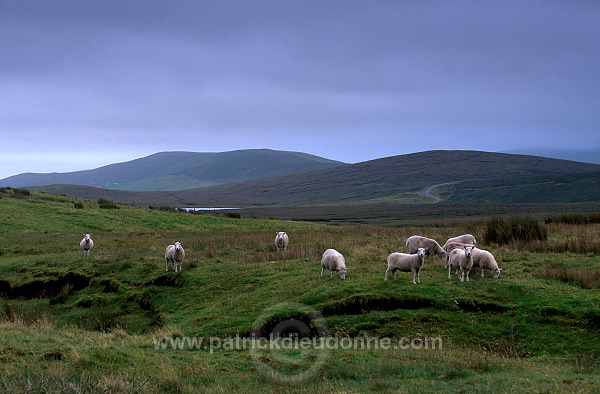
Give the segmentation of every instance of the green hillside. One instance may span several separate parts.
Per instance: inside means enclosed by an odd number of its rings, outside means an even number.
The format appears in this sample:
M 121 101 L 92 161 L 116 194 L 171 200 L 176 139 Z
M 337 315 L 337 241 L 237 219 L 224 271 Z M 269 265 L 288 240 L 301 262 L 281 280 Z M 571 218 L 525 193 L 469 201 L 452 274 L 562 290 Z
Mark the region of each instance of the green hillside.
M 464 222 L 444 227 L 424 226 L 403 227 L 331 226 L 305 223 L 172 212 L 126 206 L 103 210 L 93 201 L 0 188 L 0 367 L 4 392 L 223 392 L 262 391 L 275 392 L 462 391 L 487 392 L 494 391 L 595 392 L 600 388 L 600 344 L 596 339 L 600 325 L 600 234 L 596 224 L 581 226 L 548 224 L 548 240 L 500 245 L 484 243 L 484 222 Z M 398 280 L 383 281 L 387 254 L 404 249 L 404 240 L 413 233 L 429 236 L 443 243 L 446 238 L 468 232 L 477 236 L 478 245 L 493 252 L 503 270 L 500 280 L 473 275 L 470 283 L 449 279 L 440 261 L 427 257 L 419 285 L 410 284 L 409 273 L 398 273 Z M 314 329 L 325 326 L 333 344 L 326 352 L 275 348 L 267 351 L 238 348 L 226 339 L 245 338 L 251 330 L 269 333 L 281 323 L 305 321 Z M 319 258 L 325 249 L 334 247 L 345 255 L 349 271 L 346 281 L 320 276 Z M 177 240 L 187 249 L 183 273 L 164 272 L 164 247 Z M 173 348 L 169 343 L 178 338 L 205 338 L 211 346 Z M 397 347 L 368 349 L 346 345 L 363 337 L 384 345 L 387 340 Z M 78 246 L 83 233 L 91 232 L 96 245 L 90 256 L 84 256 Z M 277 253 L 273 240 L 277 230 L 291 235 L 288 251 Z M 443 346 L 424 348 L 434 340 Z M 406 337 L 412 345 L 398 348 Z M 321 320 L 305 310 L 322 313 Z
M 178 190 L 237 182 L 279 175 L 333 167 L 343 164 L 339 162 L 299 152 L 276 151 L 265 149 L 251 149 L 216 153 L 188 152 L 163 152 L 127 162 L 108 165 L 96 169 L 64 173 L 39 174 L 35 173 L 20 174 L 0 180 L 0 186 L 23 187 L 62 184 L 80 185 L 119 190 Z
M 82 187 L 55 185 L 38 189 L 54 193 L 89 198 L 105 198 L 125 203 L 210 207 L 307 206 L 326 206 L 380 204 L 429 204 L 434 200 L 422 193 L 431 186 L 448 182 L 450 186 L 435 191 L 440 192 L 444 202 L 495 203 L 562 203 L 599 202 L 598 184 L 600 165 L 530 156 L 472 151 L 428 151 L 339 166 L 332 168 L 292 174 L 204 188 L 183 190 L 175 192 L 154 192 L 142 193 L 119 191 L 108 191 Z

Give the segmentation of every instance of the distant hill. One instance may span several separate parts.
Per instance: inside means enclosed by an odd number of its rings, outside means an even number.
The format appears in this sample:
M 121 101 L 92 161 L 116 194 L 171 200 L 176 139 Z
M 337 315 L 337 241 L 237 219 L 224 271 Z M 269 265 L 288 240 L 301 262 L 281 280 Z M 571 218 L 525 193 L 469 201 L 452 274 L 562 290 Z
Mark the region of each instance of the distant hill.
M 600 164 L 600 147 L 596 147 L 596 149 L 582 149 L 578 150 L 558 149 L 521 149 L 508 151 L 504 153 L 533 155 L 551 158 L 561 159 L 589 163 Z
M 105 198 L 119 202 L 141 204 L 211 207 L 309 206 L 377 204 L 432 203 L 432 198 L 422 194 L 429 186 L 446 183 L 438 188 L 444 202 L 471 203 L 483 202 L 502 203 L 562 203 L 600 201 L 600 165 L 530 156 L 472 151 L 427 151 L 312 171 L 202 188 L 168 192 L 149 192 L 113 191 L 82 187 L 56 185 L 39 189 L 54 193 L 94 199 Z
M 170 191 L 232 183 L 261 178 L 339 166 L 343 163 L 304 153 L 261 149 L 254 149 L 215 153 L 185 152 L 163 152 L 127 162 L 113 164 L 90 170 L 62 173 L 26 173 L 13 176 L 0 180 L 0 186 L 18 187 L 63 184 L 79 185 L 118 190 L 147 191 L 155 190 Z

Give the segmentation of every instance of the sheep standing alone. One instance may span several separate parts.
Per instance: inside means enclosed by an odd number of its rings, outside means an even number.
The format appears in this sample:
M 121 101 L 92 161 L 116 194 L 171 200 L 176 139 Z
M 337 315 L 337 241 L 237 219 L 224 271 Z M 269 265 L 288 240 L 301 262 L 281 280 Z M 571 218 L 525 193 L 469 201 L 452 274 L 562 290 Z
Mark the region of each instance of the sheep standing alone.
M 91 238 L 91 233 L 89 234 L 84 234 L 84 238 L 82 239 L 80 243 L 80 248 L 84 250 L 83 251 L 84 255 L 89 255 L 89 254 L 92 248 L 93 250 L 94 243 L 92 239 Z
M 489 269 L 493 278 L 498 279 L 500 275 L 501 268 L 499 268 L 494 256 L 489 252 L 485 250 L 474 248 L 473 251 L 473 265 L 479 267 L 481 273 L 481 277 L 484 277 L 484 270 Z
M 456 269 L 459 276 L 461 282 L 469 281 L 469 273 L 473 265 L 473 251 L 474 247 L 470 245 L 460 248 L 456 248 L 451 251 L 448 263 L 448 279 L 451 279 L 451 272 L 452 268 Z
M 173 265 L 173 272 L 180 272 L 182 268 L 182 263 L 184 259 L 185 255 L 184 249 L 179 242 L 175 242 L 174 244 L 170 245 L 166 248 L 165 254 L 166 266 L 166 271 L 168 271 L 168 265 L 171 261 Z
M 406 245 L 408 249 L 408 253 L 412 254 L 416 253 L 419 248 L 425 248 L 425 255 L 439 255 L 442 260 L 446 260 L 446 253 L 442 247 L 435 240 L 421 236 L 414 235 L 406 239 Z
M 289 238 L 286 232 L 279 232 L 276 234 L 275 241 L 275 245 L 278 252 L 281 248 L 285 251 L 287 247 L 289 242 Z
M 445 268 L 448 268 L 448 265 L 450 253 L 453 249 L 462 249 L 466 246 L 474 246 L 473 244 L 469 244 L 460 242 L 453 241 L 455 242 L 446 242 L 446 243 L 443 247 L 446 253 L 447 259 L 446 257 L 445 264 Z
M 321 278 L 325 269 L 330 270 L 330 278 L 333 277 L 333 272 L 336 271 L 340 274 L 340 279 L 344 279 L 347 272 L 347 269 L 343 255 L 334 249 L 327 249 L 324 253 L 321 260 L 322 271 L 321 272 Z
M 388 266 L 383 280 L 388 281 L 388 274 L 392 273 L 394 279 L 396 279 L 396 274 L 394 273 L 398 270 L 402 272 L 412 272 L 413 276 L 413 284 L 420 283 L 420 270 L 424 264 L 425 248 L 418 248 L 416 254 L 408 254 L 395 252 L 389 255 L 387 260 Z

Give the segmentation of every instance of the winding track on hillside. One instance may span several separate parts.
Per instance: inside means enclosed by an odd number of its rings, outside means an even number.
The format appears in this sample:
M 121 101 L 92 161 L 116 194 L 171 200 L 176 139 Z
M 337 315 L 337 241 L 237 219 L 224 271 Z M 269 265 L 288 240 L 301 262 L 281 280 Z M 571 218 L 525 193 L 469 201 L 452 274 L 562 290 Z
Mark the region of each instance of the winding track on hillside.
M 426 195 L 426 196 L 434 198 L 434 202 L 433 200 L 432 203 L 437 203 L 441 201 L 443 199 L 435 195 L 431 194 L 431 190 L 437 187 L 442 186 L 449 184 L 449 182 L 447 182 L 445 183 L 438 184 L 431 186 L 422 193 Z

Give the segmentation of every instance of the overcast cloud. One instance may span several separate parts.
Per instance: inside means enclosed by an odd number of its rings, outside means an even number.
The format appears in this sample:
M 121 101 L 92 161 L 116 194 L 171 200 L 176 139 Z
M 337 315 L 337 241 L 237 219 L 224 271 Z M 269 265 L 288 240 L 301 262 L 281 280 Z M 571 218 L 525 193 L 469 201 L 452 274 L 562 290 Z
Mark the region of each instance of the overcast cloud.
M 468 149 L 499 151 L 529 148 L 600 149 L 600 1 L 421 1 L 403 0 L 383 1 L 271 0 L 168 1 L 0 0 L 0 131 L 1 137 L 0 178 L 24 172 L 60 172 L 87 169 L 170 150 L 215 151 L 256 148 L 302 151 L 349 163 L 432 149 Z

